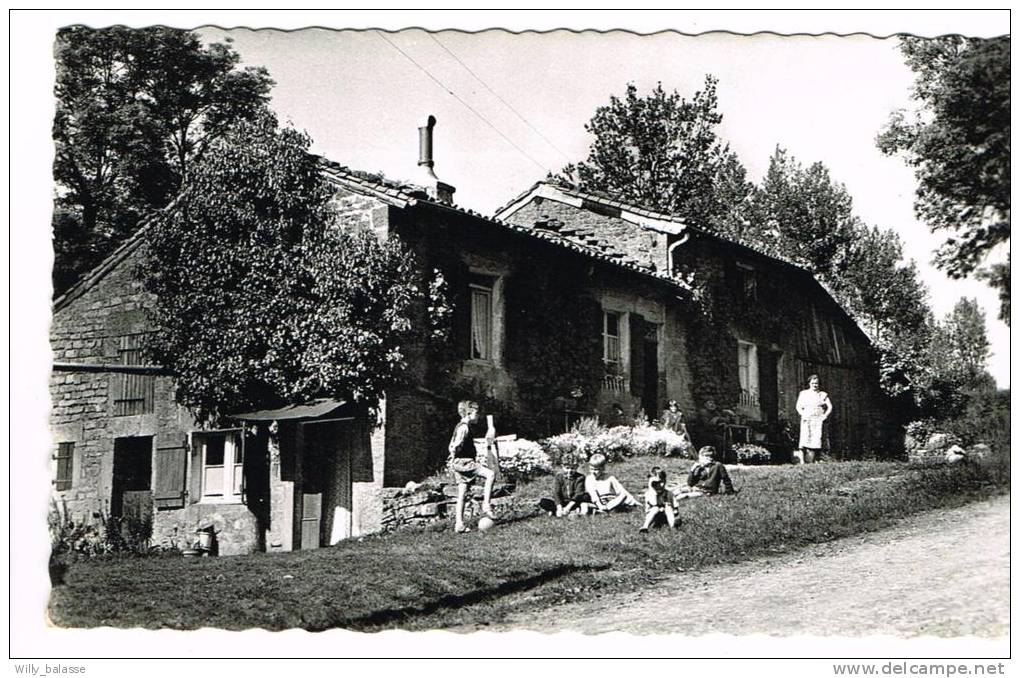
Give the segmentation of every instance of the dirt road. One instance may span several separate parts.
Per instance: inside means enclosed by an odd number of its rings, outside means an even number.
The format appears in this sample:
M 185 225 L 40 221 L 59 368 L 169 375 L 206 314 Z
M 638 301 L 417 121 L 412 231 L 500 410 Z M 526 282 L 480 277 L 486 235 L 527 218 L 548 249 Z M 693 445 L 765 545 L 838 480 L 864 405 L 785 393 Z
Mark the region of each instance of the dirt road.
M 955 509 L 928 513 L 910 518 L 887 530 L 837 541 L 780 557 L 715 568 L 702 573 L 676 575 L 654 589 L 557 607 L 540 614 L 517 617 L 499 625 L 499 629 L 582 630 L 587 633 L 607 632 L 701 634 L 718 632 L 733 634 L 765 633 L 777 635 L 807 634 L 851 636 L 884 633 L 902 636 L 1001 636 L 1009 631 L 1009 498 L 1003 497 Z

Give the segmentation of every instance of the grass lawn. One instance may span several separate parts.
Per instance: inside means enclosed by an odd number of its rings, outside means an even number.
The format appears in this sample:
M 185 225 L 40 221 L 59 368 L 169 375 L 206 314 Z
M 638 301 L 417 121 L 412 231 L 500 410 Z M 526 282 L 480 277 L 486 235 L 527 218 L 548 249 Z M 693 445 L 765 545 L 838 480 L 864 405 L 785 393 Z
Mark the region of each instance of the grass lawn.
M 958 505 L 1009 491 L 1008 465 L 917 468 L 890 462 L 845 462 L 793 467 L 729 467 L 740 495 L 689 500 L 680 507 L 681 529 L 638 534 L 642 512 L 568 520 L 535 515 L 534 499 L 550 493 L 552 478 L 543 478 L 519 488 L 517 506 L 495 530 L 458 535 L 446 524 L 427 529 L 372 536 L 313 551 L 218 558 L 140 557 L 79 562 L 68 567 L 64 584 L 53 588 L 49 611 L 53 624 L 76 627 L 104 626 L 189 629 L 207 626 L 230 629 L 298 627 L 313 630 L 341 627 L 368 630 L 391 628 L 421 629 L 496 621 L 507 610 L 532 605 L 537 611 L 565 599 L 608 594 L 645 585 L 666 574 L 777 553 L 886 526 L 898 518 L 921 511 Z M 664 462 L 674 473 L 691 462 L 641 458 L 613 465 L 609 469 L 638 497 L 650 465 Z

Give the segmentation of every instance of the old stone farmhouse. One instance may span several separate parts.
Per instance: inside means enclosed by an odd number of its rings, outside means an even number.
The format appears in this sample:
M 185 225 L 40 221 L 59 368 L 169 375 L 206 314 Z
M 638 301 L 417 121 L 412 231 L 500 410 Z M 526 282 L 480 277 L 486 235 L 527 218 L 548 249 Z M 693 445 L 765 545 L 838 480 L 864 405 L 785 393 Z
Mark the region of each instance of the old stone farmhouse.
M 818 373 L 835 406 L 829 438 L 834 455 L 847 457 L 888 444 L 894 429 L 878 385 L 874 351 L 864 334 L 808 272 L 659 213 L 551 182 L 537 183 L 489 219 L 453 205 L 454 188 L 437 180 L 432 170 L 432 118 L 421 128 L 421 175 L 416 185 L 387 182 L 323 161 L 322 170 L 334 185 L 344 223 L 364 223 L 382 238 L 399 238 L 411 251 L 422 275 L 442 271 L 453 310 L 452 330 L 445 344 L 409 347 L 411 385 L 392 389 L 371 420 L 364 405 L 324 399 L 280 409 L 238 413 L 219 430 L 205 430 L 173 400 L 173 377 L 145 359 L 149 299 L 135 275 L 145 255 L 145 226 L 54 304 L 51 338 L 55 361 L 52 377 L 53 490 L 70 515 L 82 521 L 98 513 L 151 521 L 154 541 L 189 542 L 200 523 L 217 530 L 222 554 L 314 548 L 380 529 L 385 491 L 423 478 L 441 468 L 458 398 L 473 397 L 496 416 L 498 430 L 534 437 L 558 432 L 582 415 L 657 417 L 668 398 L 680 401 L 697 444 L 751 441 L 783 448 L 783 422 L 797 423 L 793 404 L 809 373 Z

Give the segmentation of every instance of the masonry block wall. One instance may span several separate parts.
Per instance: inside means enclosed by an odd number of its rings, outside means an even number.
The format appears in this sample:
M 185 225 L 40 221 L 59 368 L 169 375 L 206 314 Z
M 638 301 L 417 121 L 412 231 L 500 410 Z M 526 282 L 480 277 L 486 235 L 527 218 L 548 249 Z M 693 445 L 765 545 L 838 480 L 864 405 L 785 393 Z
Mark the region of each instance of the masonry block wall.
M 50 420 L 55 455 L 59 443 L 74 443 L 71 488 L 56 493 L 75 519 L 84 520 L 99 512 L 108 513 L 113 476 L 113 449 L 116 438 L 148 436 L 164 441 L 184 439 L 193 422 L 188 415 L 173 403 L 173 380 L 154 376 L 154 401 L 150 413 L 111 417 L 113 384 L 124 375 L 107 373 L 61 372 L 54 371 L 50 380 L 52 407 Z M 51 343 L 54 362 L 93 363 L 119 363 L 118 337 L 148 332 L 145 310 L 151 302 L 131 272 L 142 259 L 142 250 L 136 250 L 98 283 L 55 313 L 51 328 Z
M 575 207 L 552 200 L 536 198 L 508 217 L 509 222 L 525 226 L 532 226 L 539 221 L 557 220 L 574 228 L 587 229 L 602 241 L 611 242 L 616 250 L 623 252 L 633 260 L 652 267 L 655 271 L 664 272 L 667 262 L 667 235 L 646 229 L 613 216 Z
M 149 438 L 152 452 L 161 447 L 186 445 L 188 433 L 197 426 L 191 415 L 173 401 L 173 380 L 167 377 L 145 377 L 154 381 L 152 405 L 147 413 L 116 416 L 113 397 L 123 373 L 54 371 L 50 378 L 52 447 L 49 456 L 55 457 L 61 443 L 74 443 L 70 488 L 54 490 L 54 499 L 76 521 L 91 521 L 110 514 L 113 500 L 115 446 L 119 438 Z M 94 364 L 120 364 L 120 338 L 150 332 L 146 311 L 153 302 L 133 273 L 144 257 L 144 245 L 125 251 L 123 259 L 94 285 L 55 311 L 51 327 L 51 343 L 54 362 Z M 205 506 L 191 503 L 182 509 L 152 510 L 153 543 L 174 543 L 183 547 L 195 541 L 194 531 L 203 520 L 232 528 L 220 546 L 223 554 L 254 551 L 257 541 L 254 516 L 242 505 Z M 155 489 L 156 464 L 152 458 L 149 488 Z

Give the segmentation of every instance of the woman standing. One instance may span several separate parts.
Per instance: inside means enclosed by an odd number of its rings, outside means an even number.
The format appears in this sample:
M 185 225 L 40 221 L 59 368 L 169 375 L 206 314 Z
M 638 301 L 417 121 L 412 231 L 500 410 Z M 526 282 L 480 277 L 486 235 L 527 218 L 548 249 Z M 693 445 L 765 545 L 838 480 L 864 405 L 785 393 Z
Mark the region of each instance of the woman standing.
M 799 450 L 794 454 L 800 463 L 813 463 L 816 455 L 822 448 L 823 432 L 823 424 L 834 409 L 827 393 L 819 389 L 819 376 L 813 373 L 808 380 L 808 388 L 801 391 L 798 397 L 796 408 L 801 418 Z

